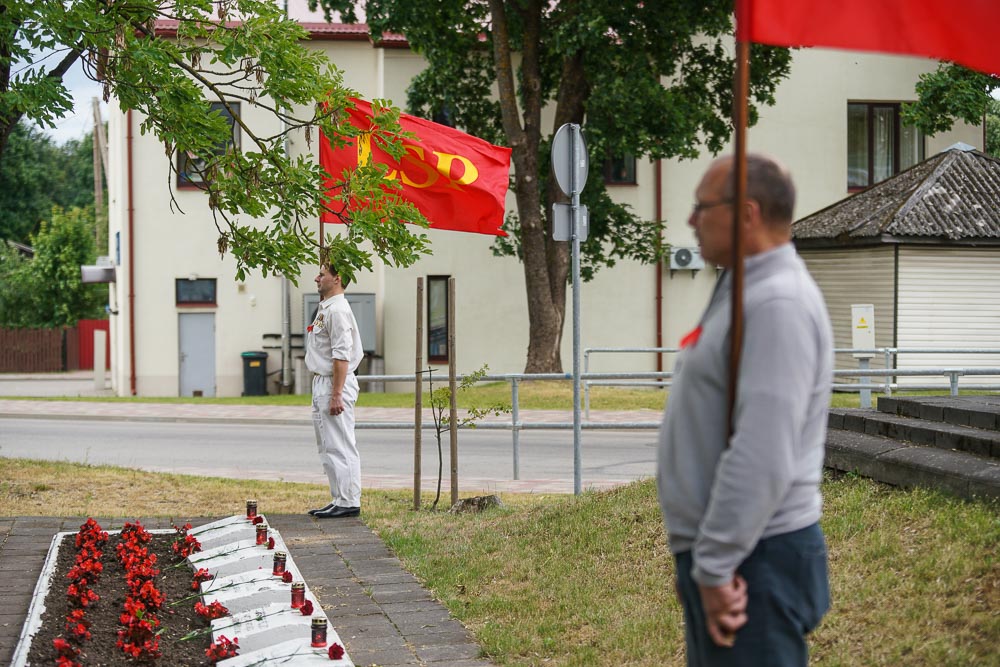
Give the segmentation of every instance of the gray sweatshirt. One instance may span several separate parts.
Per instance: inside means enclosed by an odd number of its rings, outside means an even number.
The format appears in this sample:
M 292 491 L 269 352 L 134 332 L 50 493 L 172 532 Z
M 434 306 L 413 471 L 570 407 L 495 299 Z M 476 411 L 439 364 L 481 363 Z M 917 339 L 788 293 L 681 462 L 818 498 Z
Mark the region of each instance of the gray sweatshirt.
M 821 515 L 820 487 L 833 364 L 832 331 L 822 295 L 790 243 L 745 260 L 744 337 L 735 414 L 735 431 L 726 450 L 731 275 L 723 276 L 700 322 L 700 332 L 686 337 L 687 344 L 679 355 L 659 438 L 658 491 L 673 554 L 693 550 L 693 578 L 702 585 L 717 586 L 727 583 L 760 539 L 801 529 L 815 523 Z

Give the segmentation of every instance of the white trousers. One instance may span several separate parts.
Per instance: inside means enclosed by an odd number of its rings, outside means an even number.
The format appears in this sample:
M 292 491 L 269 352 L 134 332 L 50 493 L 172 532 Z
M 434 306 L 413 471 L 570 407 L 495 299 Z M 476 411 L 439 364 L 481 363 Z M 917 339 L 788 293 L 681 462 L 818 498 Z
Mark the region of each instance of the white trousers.
M 332 389 L 331 377 L 327 376 L 314 376 L 312 390 L 312 415 L 320 461 L 328 478 L 332 500 L 338 507 L 360 507 L 361 491 L 360 457 L 354 433 L 354 407 L 360 390 L 353 372 L 347 376 L 343 390 L 344 412 L 335 416 L 328 413 Z

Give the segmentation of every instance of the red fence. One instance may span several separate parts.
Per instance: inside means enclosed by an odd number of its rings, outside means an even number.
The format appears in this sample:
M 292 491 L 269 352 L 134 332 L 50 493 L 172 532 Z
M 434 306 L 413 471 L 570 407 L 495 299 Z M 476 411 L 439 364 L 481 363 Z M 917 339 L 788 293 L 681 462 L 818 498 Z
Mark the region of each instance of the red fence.
M 78 327 L 47 329 L 0 329 L 0 372 L 13 373 L 56 372 L 72 370 L 88 370 L 93 368 L 93 339 L 95 330 L 108 331 L 108 320 L 80 320 Z M 105 358 L 110 369 L 110 344 L 108 338 Z
M 77 324 L 79 351 L 79 360 L 78 369 L 83 370 L 90 370 L 94 368 L 94 337 L 95 331 L 105 331 L 105 359 L 106 369 L 110 371 L 110 345 L 109 322 L 106 318 L 102 320 L 79 320 Z

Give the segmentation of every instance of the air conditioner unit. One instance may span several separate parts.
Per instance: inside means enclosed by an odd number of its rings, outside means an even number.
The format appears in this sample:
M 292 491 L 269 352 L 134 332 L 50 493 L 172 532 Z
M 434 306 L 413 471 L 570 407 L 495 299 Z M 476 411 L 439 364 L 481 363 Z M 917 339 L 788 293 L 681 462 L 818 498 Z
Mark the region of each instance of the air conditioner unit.
M 672 270 L 699 270 L 704 268 L 704 262 L 697 247 L 678 247 L 676 246 L 671 248 L 670 254 L 669 267 Z

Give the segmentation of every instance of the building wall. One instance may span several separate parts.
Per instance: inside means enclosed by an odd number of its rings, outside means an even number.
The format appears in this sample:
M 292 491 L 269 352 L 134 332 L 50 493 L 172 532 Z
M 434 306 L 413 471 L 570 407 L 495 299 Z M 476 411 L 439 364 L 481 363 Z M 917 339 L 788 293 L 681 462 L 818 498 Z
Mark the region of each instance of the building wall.
M 847 197 L 847 102 L 852 101 L 911 101 L 915 99 L 914 86 L 919 74 L 936 69 L 936 61 L 919 58 L 867 54 L 827 49 L 804 49 L 794 50 L 790 76 L 777 87 L 775 106 L 759 108 L 760 121 L 748 131 L 749 150 L 768 153 L 786 164 L 795 179 L 797 191 L 796 220 Z M 704 155 L 696 161 L 669 161 L 665 163 L 663 187 L 666 225 L 665 241 L 672 245 L 695 246 L 694 238 L 687 221 L 693 202 L 693 192 L 712 156 Z M 693 279 L 679 273 L 664 279 L 664 345 L 673 346 L 695 324 L 714 284 L 715 271 L 702 271 Z M 982 128 L 962 123 L 951 131 L 927 140 L 926 156 L 930 157 L 959 140 L 982 149 Z
M 894 247 L 886 245 L 876 247 L 833 250 L 805 250 L 800 253 L 810 273 L 823 293 L 834 332 L 834 347 L 839 348 L 852 348 L 852 304 L 873 304 L 875 314 L 875 347 L 890 347 L 894 345 L 895 322 L 894 292 L 895 270 Z M 858 368 L 858 362 L 848 353 L 838 353 L 836 357 L 835 368 L 842 369 Z M 875 357 L 870 363 L 872 368 L 885 368 L 884 357 Z
M 235 262 L 216 253 L 217 233 L 201 192 L 177 191 L 174 211 L 166 185 L 170 176 L 161 145 L 152 137 L 138 135 L 139 116 L 133 117 L 133 202 L 127 198 L 125 115 L 113 111 L 110 122 L 110 183 L 112 244 L 119 231 L 123 258 L 113 296 L 119 314 L 112 319 L 113 386 L 120 395 L 129 393 L 129 292 L 134 291 L 137 392 L 142 395 L 176 395 L 178 388 L 178 309 L 174 302 L 174 280 L 193 275 L 218 280 L 215 345 L 217 394 L 238 395 L 242 389 L 242 351 L 263 349 L 264 334 L 282 331 L 282 279 L 249 276 L 243 284 L 235 282 Z M 457 280 L 458 371 L 467 372 L 486 364 L 494 374 L 522 371 L 528 344 L 528 323 L 523 268 L 516 259 L 493 257 L 490 237 L 429 229 L 434 254 L 403 270 L 376 265 L 374 272 L 360 276 L 350 291 L 376 294 L 376 342 L 388 373 L 410 373 L 413 369 L 416 277 L 453 274 Z M 789 164 L 800 191 L 798 217 L 846 197 L 846 105 L 848 100 L 911 100 L 917 75 L 935 66 L 926 60 L 805 49 L 796 52 L 791 77 L 779 86 L 776 107 L 761 109 L 761 122 L 750 130 L 750 148 L 771 153 Z M 657 340 L 657 268 L 623 260 L 582 287 L 582 347 L 653 347 Z M 636 185 L 611 187 L 612 196 L 646 219 L 655 217 L 656 187 L 660 186 L 667 244 L 695 246 L 687 220 L 695 187 L 711 156 L 690 161 L 664 160 L 661 180 L 657 185 L 653 163 L 639 162 Z M 381 97 L 404 106 L 408 82 L 424 65 L 419 57 L 405 50 L 376 48 L 367 42 L 316 41 L 344 73 L 345 83 L 366 98 Z M 672 346 L 696 323 L 717 275 L 711 267 L 698 273 L 662 271 L 662 344 Z M 655 354 L 595 355 L 591 370 L 649 370 L 655 368 Z M 289 292 L 291 331 L 301 333 L 303 295 L 314 291 L 315 266 L 306 266 Z M 960 128 L 946 137 L 928 142 L 928 155 L 958 139 L 980 147 L 980 128 Z M 561 351 L 565 371 L 572 368 L 572 312 L 569 292 Z M 129 207 L 133 209 L 136 258 L 134 284 L 129 288 L 127 246 Z M 292 155 L 311 152 L 302 134 L 290 136 Z M 271 123 L 256 109 L 244 108 L 244 115 L 251 123 Z M 272 350 L 268 370 L 280 369 L 280 354 Z M 507 212 L 517 211 L 512 194 L 507 194 Z M 340 233 L 336 225 L 327 225 L 326 233 Z M 598 165 L 592 166 L 591 181 L 599 176 Z
M 1000 249 L 996 248 L 902 246 L 899 257 L 898 348 L 982 348 L 1000 349 Z M 945 368 L 968 367 L 993 368 L 1000 367 L 1000 355 L 936 354 L 901 354 L 897 364 L 898 368 L 939 367 Z M 944 383 L 946 378 L 907 380 L 901 377 L 899 382 Z M 964 382 L 990 381 L 996 383 L 997 378 L 970 378 Z

